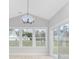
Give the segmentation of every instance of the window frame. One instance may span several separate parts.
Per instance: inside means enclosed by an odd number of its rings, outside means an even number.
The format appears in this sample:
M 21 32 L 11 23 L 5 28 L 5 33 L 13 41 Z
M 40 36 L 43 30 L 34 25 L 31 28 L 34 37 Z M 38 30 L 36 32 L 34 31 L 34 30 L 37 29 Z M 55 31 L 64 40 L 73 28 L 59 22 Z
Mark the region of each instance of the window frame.
M 32 46 L 23 46 L 22 43 L 22 39 L 21 38 L 23 37 L 19 37 L 19 42 L 20 40 L 19 45 L 20 46 L 16 47 L 17 46 L 11 47 L 10 45 L 10 48 L 33 48 L 33 47 L 40 48 L 47 48 L 48 44 L 48 39 L 47 41 L 48 36 L 48 27 L 32 27 L 34 28 L 26 27 L 28 28 L 23 27 L 19 27 L 15 28 L 16 27 L 11 27 L 8 29 L 21 29 L 19 30 L 26 29 L 32 29 L 33 30 L 32 39 Z M 46 40 L 45 45 L 47 45 L 43 47 L 41 46 L 37 47 L 35 43 L 36 43 L 35 34 L 35 30 L 38 29 L 45 29 L 46 31 L 46 35 L 47 37 L 45 37 L 45 42 Z
M 54 31 L 55 29 L 59 29 L 60 27 L 66 25 L 64 24 L 68 24 L 68 28 L 69 27 L 69 23 L 67 22 L 68 23 L 64 23 L 60 25 L 53 28 L 53 33 L 54 33 Z M 62 39 L 64 40 L 55 40 L 57 41 L 62 41 L 62 46 L 64 42 L 65 45 L 64 48 L 67 48 L 67 42 L 65 41 L 68 41 L 68 45 L 69 44 L 69 40 L 68 40 Z M 54 42 L 55 38 L 54 40 L 55 37 L 54 34 L 53 35 L 53 42 Z M 57 51 L 57 53 L 54 53 L 54 52 L 53 50 L 53 53 L 55 54 L 58 54 L 60 53 Z M 54 49 L 55 48 L 57 47 L 54 47 L 54 44 L 53 45 L 53 49 L 54 51 Z M 57 50 L 60 50 L 59 49 L 59 45 L 57 48 Z M 64 38 L 66 37 L 61 37 Z M 60 39 L 59 37 L 58 39 Z M 58 42 L 57 44 L 59 44 Z M 69 49 L 69 45 L 68 46 Z

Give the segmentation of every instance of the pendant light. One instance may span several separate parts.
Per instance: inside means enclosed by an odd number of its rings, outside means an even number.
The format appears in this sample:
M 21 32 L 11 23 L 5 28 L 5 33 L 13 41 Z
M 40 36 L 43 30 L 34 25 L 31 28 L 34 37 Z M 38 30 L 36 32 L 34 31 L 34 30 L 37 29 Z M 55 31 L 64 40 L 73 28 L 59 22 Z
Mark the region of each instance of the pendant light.
M 29 14 L 29 0 L 27 0 L 27 15 L 23 15 L 22 18 L 23 23 L 26 24 L 32 24 L 34 21 L 33 17 Z

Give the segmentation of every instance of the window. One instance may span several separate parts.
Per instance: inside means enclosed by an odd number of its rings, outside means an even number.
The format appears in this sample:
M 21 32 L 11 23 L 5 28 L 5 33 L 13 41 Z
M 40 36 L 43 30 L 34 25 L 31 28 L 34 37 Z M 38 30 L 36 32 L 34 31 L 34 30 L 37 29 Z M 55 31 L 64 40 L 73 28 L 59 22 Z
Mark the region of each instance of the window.
M 19 30 L 17 29 L 9 29 L 9 45 L 14 47 L 15 46 L 19 46 L 19 37 L 18 39 L 19 34 Z
M 22 32 L 22 45 L 25 46 L 32 46 L 32 30 L 30 29 L 23 29 Z
M 54 46 L 53 51 L 54 49 L 53 53 L 56 54 L 58 54 L 58 30 L 56 28 L 54 31 L 53 38 L 54 36 L 53 40 L 54 38 L 53 42 L 54 40 Z
M 37 29 L 35 33 L 36 41 L 36 46 L 46 46 L 46 30 L 44 29 Z
M 32 29 L 27 28 L 25 29 L 9 29 L 9 43 L 10 47 L 16 46 L 17 48 L 17 46 L 20 47 L 34 47 L 32 46 L 39 47 L 37 46 L 42 47 L 46 47 L 47 45 L 46 46 L 47 42 L 47 29 L 34 29 L 36 28 Z
M 64 54 L 69 54 L 69 25 L 67 24 L 65 24 L 60 26 L 56 28 L 55 28 L 53 36 L 54 36 L 54 49 L 53 47 L 54 51 L 54 54 L 59 54 L 57 53 Z
M 60 36 L 59 40 L 60 38 L 59 43 L 60 44 L 62 45 L 59 46 L 59 53 L 62 54 L 69 54 L 69 25 L 67 24 L 63 24 L 65 25 L 60 26 L 60 32 L 59 30 L 60 34 L 59 38 Z M 61 28 L 62 28 L 62 29 L 61 30 Z M 61 40 L 61 41 L 60 42 L 60 40 Z M 62 43 L 63 44 L 61 44 L 61 43 Z

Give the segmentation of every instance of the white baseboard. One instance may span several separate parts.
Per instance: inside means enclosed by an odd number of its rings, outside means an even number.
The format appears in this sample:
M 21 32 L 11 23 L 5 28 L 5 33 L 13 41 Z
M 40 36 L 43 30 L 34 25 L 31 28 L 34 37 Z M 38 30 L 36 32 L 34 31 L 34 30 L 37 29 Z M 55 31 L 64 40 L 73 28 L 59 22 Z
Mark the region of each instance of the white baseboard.
M 48 53 L 11 53 L 8 55 L 48 55 Z

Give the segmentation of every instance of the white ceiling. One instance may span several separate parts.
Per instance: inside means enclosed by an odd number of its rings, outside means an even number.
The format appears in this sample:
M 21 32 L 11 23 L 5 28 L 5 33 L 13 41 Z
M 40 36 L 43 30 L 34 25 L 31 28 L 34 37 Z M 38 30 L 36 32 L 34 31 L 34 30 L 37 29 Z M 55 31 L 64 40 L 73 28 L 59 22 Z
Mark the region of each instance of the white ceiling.
M 41 17 L 45 19 L 49 19 L 57 13 L 68 1 L 69 0 L 29 0 L 29 13 L 36 16 Z M 9 15 L 10 18 L 14 17 L 28 13 L 27 12 L 27 0 L 8 0 L 10 1 L 9 4 L 9 9 L 10 13 L 9 11 L 10 15 L 9 13 L 10 17 Z

